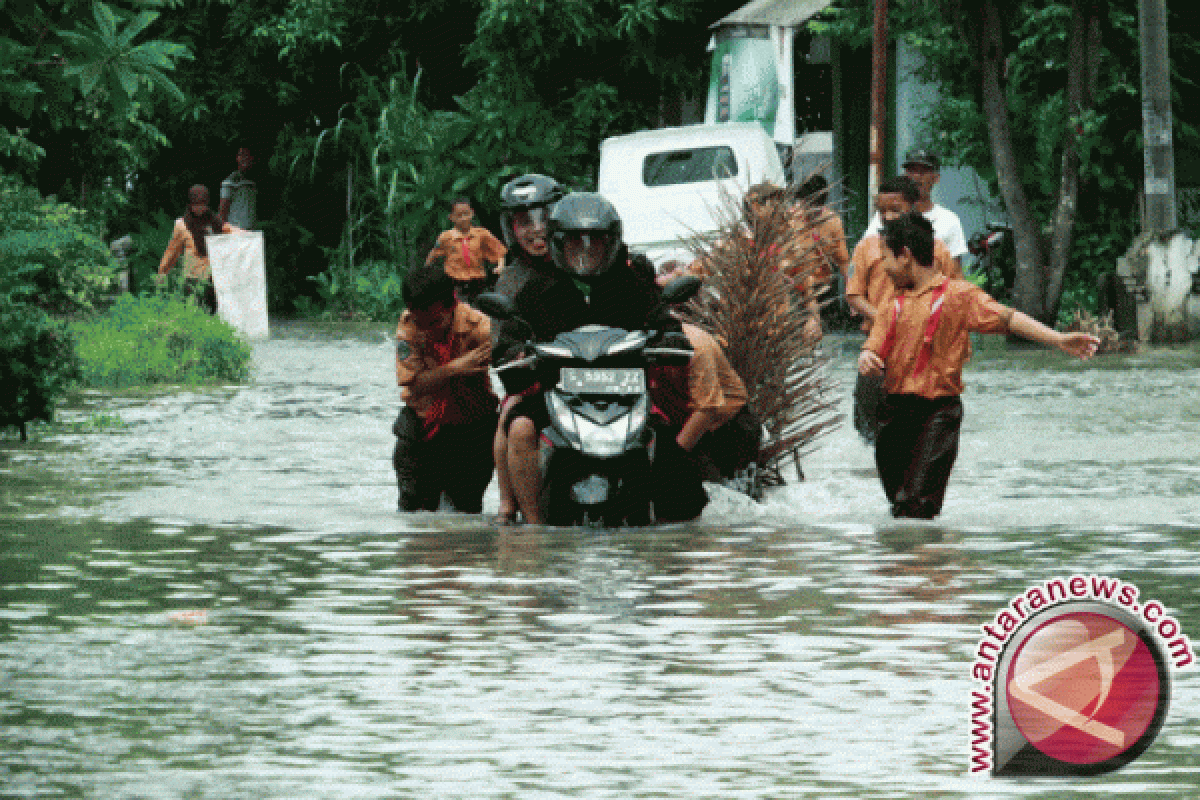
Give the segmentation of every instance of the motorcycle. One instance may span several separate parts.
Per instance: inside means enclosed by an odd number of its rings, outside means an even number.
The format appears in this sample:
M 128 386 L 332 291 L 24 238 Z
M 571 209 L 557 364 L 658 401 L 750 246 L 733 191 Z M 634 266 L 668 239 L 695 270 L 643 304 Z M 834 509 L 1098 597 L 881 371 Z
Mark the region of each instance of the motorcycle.
M 539 500 L 544 521 L 552 525 L 645 525 L 653 523 L 650 483 L 657 438 L 647 378 L 647 367 L 688 365 L 693 348 L 681 331 L 632 331 L 587 324 L 547 342 L 526 342 L 524 355 L 495 368 L 498 377 L 508 393 L 536 382 L 541 388 L 550 424 L 540 432 L 539 462 L 542 478 Z M 479 308 L 493 318 L 519 320 L 509 297 L 487 292 L 476 299 Z M 702 282 L 693 276 L 678 279 L 663 290 L 664 306 L 683 304 L 698 292 Z
M 1014 279 L 1011 255 L 1000 252 L 1011 246 L 1011 229 L 1006 226 L 988 225 L 986 231 L 974 234 L 968 242 L 968 252 L 976 258 L 976 269 L 980 271 L 984 278 L 984 290 L 994 297 L 1004 297 L 1011 288 Z

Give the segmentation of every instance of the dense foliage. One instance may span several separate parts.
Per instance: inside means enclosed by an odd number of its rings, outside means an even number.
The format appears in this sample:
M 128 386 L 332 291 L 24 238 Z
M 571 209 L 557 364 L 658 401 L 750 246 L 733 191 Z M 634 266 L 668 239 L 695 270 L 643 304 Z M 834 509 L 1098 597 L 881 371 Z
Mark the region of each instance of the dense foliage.
M 923 137 L 952 162 L 974 168 L 988 183 L 993 196 L 1003 198 L 1017 237 L 1014 299 L 1033 315 L 1053 323 L 1056 311 L 1077 303 L 1093 310 L 1098 276 L 1115 271 L 1116 260 L 1128 247 L 1139 225 L 1138 200 L 1142 170 L 1138 0 L 893 0 L 889 5 L 889 34 L 905 42 L 924 58 L 923 77 L 940 85 L 941 99 Z M 1169 22 L 1174 75 L 1177 149 L 1200 142 L 1195 129 L 1187 123 L 1187 102 L 1196 88 L 1187 75 L 1200 54 L 1184 13 L 1177 6 Z M 817 26 L 846 42 L 860 44 L 870 39 L 872 3 L 861 0 L 840 0 L 832 21 Z M 999 108 L 987 105 L 989 68 L 997 83 Z M 1005 156 L 1011 156 L 1015 170 L 1006 174 Z
M 593 185 L 598 143 L 606 136 L 677 119 L 682 98 L 701 98 L 706 86 L 708 25 L 743 4 L 740 0 L 398 0 L 389 4 L 368 0 L 0 0 L 0 12 L 13 22 L 0 36 L 0 167 L 24 175 L 44 195 L 99 213 L 109 239 L 135 234 L 135 285 L 153 269 L 166 221 L 182 213 L 187 186 L 202 182 L 215 193 L 241 145 L 255 153 L 259 220 L 266 235 L 269 303 L 273 311 L 291 311 L 301 296 L 318 308 L 332 301 L 358 314 L 367 299 L 346 296 L 370 284 L 376 308 L 389 308 L 390 283 L 378 270 L 389 263 L 397 274 L 422 258 L 455 195 L 470 197 L 484 223 L 495 227 L 497 188 L 520 171 L 541 170 L 584 189 Z M 1031 237 L 1045 267 L 1056 259 L 1055 231 L 1070 228 L 1061 287 L 1068 297 L 1087 298 L 1097 273 L 1108 272 L 1132 236 L 1140 162 L 1135 0 L 891 0 L 891 31 L 925 57 L 928 76 L 942 84 L 944 99 L 929 133 L 954 161 L 974 167 L 999 191 L 990 137 L 995 126 L 982 106 L 980 9 L 995 7 L 1003 20 L 1004 92 L 1033 235 L 1020 236 L 1023 254 Z M 869 0 L 841 0 L 827 30 L 853 45 L 869 40 Z M 1070 102 L 1072 21 L 1078 13 L 1087 22 L 1087 107 Z M 1186 93 L 1194 52 L 1183 12 L 1171 16 L 1177 88 Z M 1064 148 L 1070 142 L 1078 208 L 1069 227 L 1059 223 Z M 1193 141 L 1191 128 L 1178 124 L 1177 143 Z M 1177 105 L 1177 119 L 1186 117 L 1186 94 Z
M 81 364 L 80 377 L 85 386 L 117 388 L 164 383 L 168 384 L 243 383 L 249 376 L 250 348 L 227 323 L 210 315 L 182 296 L 167 294 L 158 296 L 136 297 L 124 294 L 104 315 L 71 323 Z
M 173 218 L 182 212 L 187 186 L 203 182 L 212 192 L 232 169 L 239 145 L 254 152 L 260 225 L 266 234 L 269 302 L 274 311 L 288 311 L 300 295 L 323 301 L 314 277 L 330 266 L 328 252 L 340 253 L 352 271 L 359 260 L 410 264 L 445 222 L 446 203 L 457 193 L 474 200 L 483 223 L 495 225 L 497 189 L 505 178 L 526 170 L 549 172 L 582 187 L 592 183 L 599 139 L 672 117 L 681 96 L 705 90 L 707 25 L 742 4 L 737 0 L 599 0 L 592 2 L 533 0 L 405 0 L 386 4 L 363 0 L 112 0 L 106 3 L 0 0 L 0 10 L 18 9 L 12 32 L 0 35 L 0 121 L 10 146 L 0 149 L 0 167 L 23 170 L 43 194 L 102 212 L 111 238 L 141 231 L 161 210 Z M 104 45 L 111 58 L 96 60 Z M 143 262 L 162 254 L 142 252 Z
M 160 128 L 168 108 L 185 104 L 184 92 L 165 74 L 191 55 L 185 45 L 150 37 L 152 29 L 161 28 L 160 12 L 152 9 L 176 4 L 159 0 L 134 0 L 129 8 L 94 0 L 0 0 L 0 11 L 7 23 L 0 40 L 0 166 L 35 179 L 44 192 L 58 194 L 65 200 L 111 213 L 128 205 L 125 183 L 167 139 Z
M 38 419 L 50 421 L 56 405 L 69 386 L 79 376 L 79 363 L 74 350 L 72 339 L 64 323 L 53 320 L 44 311 L 26 304 L 14 303 L 0 296 L 0 428 L 15 426 L 20 428 L 22 441 L 26 439 L 26 422 Z
M 339 110 L 336 123 L 320 131 L 312 143 L 311 177 L 317 177 L 321 166 L 345 165 L 347 218 L 340 249 L 342 271 L 358 273 L 357 258 L 393 263 L 401 271 L 423 259 L 437 233 L 446 227 L 445 213 L 456 196 L 470 197 L 486 218 L 493 218 L 500 186 L 524 172 L 543 172 L 584 189 L 594 184 L 598 145 L 604 136 L 645 126 L 658 113 L 663 97 L 698 88 L 704 72 L 695 68 L 703 44 L 702 13 L 713 13 L 696 2 L 555 4 L 520 2 L 491 2 L 470 10 L 477 15 L 474 41 L 465 47 L 461 66 L 473 72 L 475 83 L 448 97 L 443 76 L 424 66 L 410 75 L 403 62 L 384 79 L 361 70 L 343 74 L 343 85 L 358 88 L 354 98 Z M 431 24 L 435 9 L 418 10 L 414 18 Z M 322 277 L 321 296 L 338 280 L 333 274 Z M 687 31 L 682 40 L 667 34 Z M 291 142 L 303 152 L 304 141 Z
M 103 239 L 98 225 L 83 211 L 70 205 L 45 199 L 34 189 L 23 186 L 11 176 L 0 175 L 0 292 L 14 299 L 34 304 L 43 309 L 62 312 L 92 309 L 100 296 L 111 291 L 115 285 L 117 265 Z

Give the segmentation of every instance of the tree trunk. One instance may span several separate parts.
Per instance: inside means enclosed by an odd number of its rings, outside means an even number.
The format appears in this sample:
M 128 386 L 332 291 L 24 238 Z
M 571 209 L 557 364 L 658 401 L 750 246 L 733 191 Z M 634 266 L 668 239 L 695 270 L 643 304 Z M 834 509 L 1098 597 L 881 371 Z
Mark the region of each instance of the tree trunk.
M 346 206 L 347 266 L 349 270 L 353 270 L 354 262 L 354 223 L 352 215 L 353 197 L 353 184 L 355 161 L 347 162 L 346 183 Z
M 1079 0 L 1072 0 L 1068 45 L 1067 116 L 1061 164 L 1059 201 L 1053 218 L 1051 256 L 1044 280 L 1042 305 L 1046 315 L 1039 321 L 1052 326 L 1056 319 L 1061 297 L 1063 280 L 1069 260 L 1077 209 L 1080 159 L 1078 148 L 1081 122 L 1080 116 L 1088 107 L 1087 89 L 1088 83 L 1087 25 Z
M 1041 237 L 1020 179 L 1020 172 L 1013 146 L 1003 75 L 1005 56 L 1003 46 L 1003 29 L 995 0 L 983 0 L 981 37 L 982 49 L 981 65 L 983 107 L 989 124 L 989 138 L 1000 191 L 1013 233 L 1016 262 L 1013 296 L 1015 307 L 1039 320 L 1045 316 L 1042 287 L 1044 259 Z

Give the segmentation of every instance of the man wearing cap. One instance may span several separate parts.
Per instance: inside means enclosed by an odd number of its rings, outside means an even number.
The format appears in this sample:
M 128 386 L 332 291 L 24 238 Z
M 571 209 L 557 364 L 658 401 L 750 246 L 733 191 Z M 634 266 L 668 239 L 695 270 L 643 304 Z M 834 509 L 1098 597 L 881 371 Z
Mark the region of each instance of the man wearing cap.
M 903 166 L 906 175 L 916 183 L 920 191 L 920 198 L 914 208 L 925 216 L 933 226 L 935 239 L 943 243 L 960 268 L 962 256 L 968 252 L 966 238 L 958 215 L 949 209 L 934 202 L 932 193 L 940 178 L 940 160 L 937 154 L 925 148 L 914 148 L 907 153 Z M 872 218 L 865 235 L 876 234 L 882 232 L 882 219 L 877 212 Z

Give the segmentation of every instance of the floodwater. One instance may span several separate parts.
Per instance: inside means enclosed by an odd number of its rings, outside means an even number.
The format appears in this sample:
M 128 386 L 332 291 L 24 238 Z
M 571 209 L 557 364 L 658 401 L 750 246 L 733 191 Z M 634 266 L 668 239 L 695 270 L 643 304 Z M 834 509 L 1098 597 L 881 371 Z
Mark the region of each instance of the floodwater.
M 256 376 L 251 386 L 114 396 L 91 393 L 67 420 L 103 410 L 125 426 L 0 445 L 0 797 L 122 798 L 784 798 L 1185 797 L 1200 787 L 1200 682 L 1194 669 L 1175 672 L 1166 724 L 1148 752 L 1118 772 L 1086 779 L 1000 780 L 968 774 L 970 670 L 983 624 L 1031 584 L 1078 572 L 1116 576 L 1162 604 L 1200 642 L 1200 361 L 1195 350 L 1165 350 L 1074 365 L 1058 354 L 984 353 L 968 371 L 963 444 L 942 517 L 930 525 L 891 521 L 867 449 L 845 424 L 803 461 L 806 481 L 773 491 L 762 506 L 720 489 L 699 524 L 642 530 L 496 528 L 486 517 L 397 513 L 389 456 L 398 397 L 385 331 L 333 336 L 292 324 L 255 348 Z M 856 340 L 832 339 L 834 376 L 849 395 Z

